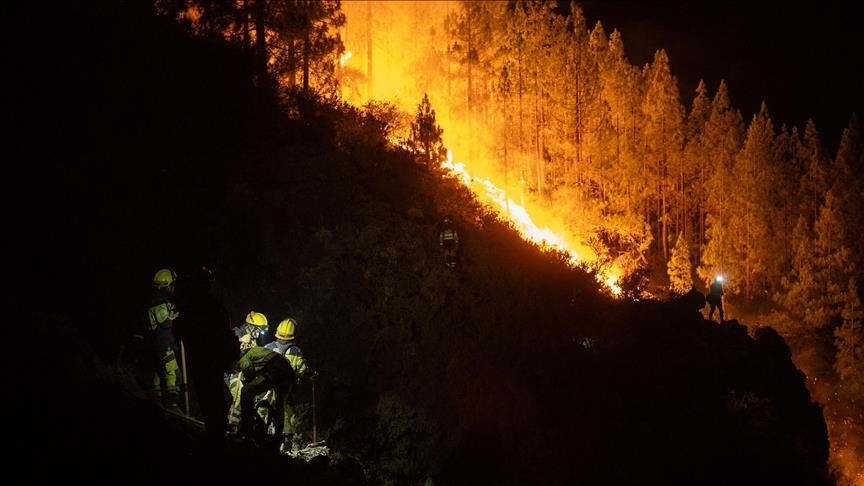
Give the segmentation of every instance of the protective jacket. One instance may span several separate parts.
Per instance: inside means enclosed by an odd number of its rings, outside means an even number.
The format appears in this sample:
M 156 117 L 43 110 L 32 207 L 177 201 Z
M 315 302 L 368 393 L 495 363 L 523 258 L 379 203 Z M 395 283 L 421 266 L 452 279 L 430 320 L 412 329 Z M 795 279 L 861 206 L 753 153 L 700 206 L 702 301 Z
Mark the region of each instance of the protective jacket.
M 174 321 L 179 315 L 169 292 L 162 288 L 154 288 L 150 297 L 146 321 L 146 329 L 144 333 L 145 345 L 149 351 L 148 363 L 152 363 L 153 374 L 152 383 L 152 390 L 155 397 L 161 399 L 165 406 L 177 406 L 178 398 L 177 373 L 179 368 L 175 351 L 176 344 L 173 329 Z
M 240 359 L 237 364 L 237 370 L 243 373 L 243 382 L 249 382 L 260 376 L 264 376 L 270 380 L 275 384 L 290 379 L 294 379 L 294 372 L 289 362 L 279 353 L 263 347 L 255 346 L 247 351 Z
M 286 361 L 289 362 L 294 371 L 296 377 L 295 381 L 299 380 L 300 377 L 309 375 L 310 371 L 302 354 L 302 350 L 293 340 L 277 339 L 264 347 L 271 350 L 285 357 Z M 283 422 L 287 440 L 291 439 L 296 446 L 300 441 L 301 416 L 296 412 L 293 397 L 286 395 L 282 405 L 284 418 Z
M 303 357 L 301 348 L 293 341 L 276 340 L 264 346 L 267 349 L 275 351 L 285 357 L 292 367 L 297 375 L 298 376 L 302 376 L 306 374 L 307 368 L 305 360 Z
M 455 269 L 459 240 L 458 234 L 456 230 L 449 226 L 440 231 L 439 240 L 443 253 L 446 265 Z
M 439 242 L 442 247 L 446 249 L 455 249 L 458 245 L 459 239 L 458 234 L 455 229 L 450 228 L 446 228 L 442 230 L 439 236 Z
M 285 406 L 296 380 L 296 376 L 292 367 L 284 356 L 273 350 L 256 346 L 247 351 L 240 359 L 237 364 L 237 370 L 241 372 L 244 385 L 240 391 L 240 433 L 247 436 L 252 434 L 254 421 L 255 408 L 255 397 L 271 389 L 275 390 L 275 398 L 273 402 L 273 419 L 274 433 L 278 437 L 283 434 L 286 416 Z

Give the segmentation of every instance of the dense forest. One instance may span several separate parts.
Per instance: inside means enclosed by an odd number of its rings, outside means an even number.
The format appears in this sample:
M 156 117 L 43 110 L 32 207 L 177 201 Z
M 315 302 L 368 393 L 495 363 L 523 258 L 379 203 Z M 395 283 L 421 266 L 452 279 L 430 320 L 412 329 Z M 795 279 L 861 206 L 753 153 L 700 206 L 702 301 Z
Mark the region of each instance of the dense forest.
M 490 177 L 533 212 L 553 221 L 586 259 L 636 280 L 645 274 L 643 297 L 687 292 L 693 286 L 704 291 L 708 280 L 718 273 L 726 276 L 727 308 L 733 315 L 776 327 L 789 339 L 817 397 L 828 406 L 836 456 L 854 456 L 848 470 L 861 470 L 862 441 L 853 432 L 864 420 L 859 397 L 864 393 L 864 340 L 861 277 L 864 223 L 858 208 L 864 207 L 864 140 L 858 115 L 853 113 L 835 148 L 824 146 L 814 122 L 798 127 L 773 120 L 766 104 L 748 121 L 742 117 L 725 82 L 711 88 L 701 82 L 685 107 L 670 60 L 662 49 L 646 66 L 634 66 L 626 59 L 623 34 L 615 29 L 608 33 L 601 21 L 588 27 L 577 1 L 564 10 L 559 2 L 456 2 L 428 3 L 348 2 L 347 42 L 366 58 L 365 88 L 374 94 L 385 93 L 379 72 L 407 81 L 399 85 L 411 100 L 428 94 L 441 117 L 447 144 L 464 157 L 472 172 Z M 373 52 L 378 58 L 399 59 L 397 68 L 375 64 L 365 45 L 393 46 Z
M 206 262 L 215 268 L 220 294 L 237 317 L 251 306 L 296 316 L 308 326 L 307 346 L 325 376 L 322 417 L 334 443 L 363 456 L 380 482 L 413 483 L 432 473 L 443 485 L 473 478 L 447 476 L 468 470 L 496 484 L 522 475 L 549 484 L 568 479 L 626 482 L 637 474 L 679 479 L 713 473 L 718 485 L 749 470 L 753 484 L 804 477 L 820 484 L 819 430 L 803 384 L 822 409 L 838 484 L 853 484 L 862 459 L 862 347 L 860 283 L 864 162 L 861 128 L 854 115 L 834 152 L 822 148 L 816 126 L 775 128 L 766 106 L 746 124 L 722 82 L 712 96 L 703 84 L 685 110 L 665 53 L 641 69 L 626 62 L 621 33 L 586 28 L 575 3 L 566 13 L 545 2 L 453 2 L 442 28 L 416 29 L 426 62 L 406 100 L 352 105 L 343 90 L 349 80 L 358 94 L 373 72 L 339 70 L 346 20 L 339 2 L 163 2 L 59 7 L 43 24 L 58 42 L 51 63 L 11 31 L 13 80 L 10 154 L 16 168 L 41 195 L 16 222 L 28 237 L 25 288 L 38 289 L 26 301 L 44 321 L 70 324 L 110 362 L 133 326 L 134 308 L 153 268 Z M 571 239 L 589 250 L 588 264 L 571 269 L 565 256 L 522 240 L 505 220 L 439 167 L 444 153 L 420 126 L 436 116 L 444 142 L 538 212 L 561 221 Z M 730 325 L 717 326 L 680 307 L 680 294 L 718 272 L 728 275 Z M 453 215 L 467 238 L 460 271 L 454 274 L 437 262 L 436 226 L 442 215 Z M 596 286 L 592 271 L 618 267 L 628 299 L 613 299 Z M 36 16 L 31 9 L 14 10 L 22 28 Z M 706 458 L 684 451 L 696 445 L 719 455 Z M 516 474 L 499 466 L 519 457 Z M 668 387 L 668 396 L 648 387 L 651 382 Z M 738 465 L 722 473 L 722 459 Z M 519 423 L 543 424 L 526 431 Z

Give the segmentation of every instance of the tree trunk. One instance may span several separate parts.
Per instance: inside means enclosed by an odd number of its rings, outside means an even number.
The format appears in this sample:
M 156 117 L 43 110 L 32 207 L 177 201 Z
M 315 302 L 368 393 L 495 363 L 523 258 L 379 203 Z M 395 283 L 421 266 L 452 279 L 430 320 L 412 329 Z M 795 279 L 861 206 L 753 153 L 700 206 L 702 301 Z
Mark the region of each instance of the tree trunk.
M 259 84 L 259 88 L 266 90 L 267 78 L 267 56 L 265 36 L 265 28 L 266 0 L 255 0 L 255 21 L 256 43 L 255 53 L 256 67 L 256 72 Z

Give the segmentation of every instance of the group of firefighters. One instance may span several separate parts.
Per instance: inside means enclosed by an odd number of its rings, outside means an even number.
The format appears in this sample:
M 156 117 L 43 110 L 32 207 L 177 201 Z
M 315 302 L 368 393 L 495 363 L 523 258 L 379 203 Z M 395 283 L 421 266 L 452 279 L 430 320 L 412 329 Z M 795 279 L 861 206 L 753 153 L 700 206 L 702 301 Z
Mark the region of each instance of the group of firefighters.
M 282 320 L 276 328 L 275 339 L 268 340 L 269 321 L 262 312 L 250 311 L 242 324 L 233 328 L 230 339 L 237 340 L 225 350 L 224 345 L 215 344 L 213 353 L 228 353 L 225 366 L 221 371 L 224 383 L 223 403 L 209 404 L 207 408 L 219 410 L 222 417 L 211 417 L 209 424 L 204 402 L 200 403 L 205 419 L 205 428 L 218 430 L 224 437 L 227 433 L 258 442 L 267 438 L 275 444 L 278 440 L 280 453 L 292 453 L 303 447 L 300 417 L 291 399 L 294 388 L 302 377 L 314 382 L 318 376 L 307 365 L 300 347 L 295 341 L 297 321 L 289 317 Z M 170 269 L 164 268 L 157 271 L 152 279 L 153 289 L 147 313 L 147 328 L 143 336 L 153 379 L 150 385 L 153 397 L 169 410 L 180 413 L 180 387 L 186 386 L 184 341 L 178 337 L 175 322 L 183 323 L 183 307 L 178 305 L 175 298 L 176 273 Z M 212 334 L 220 333 L 217 322 Z M 189 409 L 187 400 L 186 414 Z
M 254 310 L 250 311 L 242 324 L 233 327 L 223 306 L 209 294 L 214 275 L 207 268 L 188 279 L 184 277 L 183 282 L 198 282 L 199 291 L 191 292 L 198 296 L 185 302 L 174 293 L 179 276 L 171 268 L 157 270 L 152 280 L 152 293 L 148 306 L 145 330 L 139 337 L 143 338 L 145 354 L 145 374 L 152 397 L 169 410 L 180 414 L 181 387 L 185 388 L 185 414 L 190 414 L 189 399 L 187 384 L 191 381 L 195 387 L 205 427 L 215 442 L 222 442 L 229 433 L 260 442 L 265 436 L 278 443 L 281 452 L 296 452 L 303 444 L 300 416 L 291 394 L 302 377 L 312 382 L 314 408 L 314 386 L 318 375 L 307 366 L 301 348 L 294 342 L 298 321 L 288 316 L 276 326 L 275 339 L 268 338 L 270 324 L 265 314 Z M 450 218 L 445 216 L 438 238 L 445 266 L 454 270 L 459 252 L 459 236 Z M 190 377 L 186 376 L 187 359 L 190 367 Z M 314 423 L 312 441 L 317 440 Z M 228 332 L 229 337 L 217 337 Z

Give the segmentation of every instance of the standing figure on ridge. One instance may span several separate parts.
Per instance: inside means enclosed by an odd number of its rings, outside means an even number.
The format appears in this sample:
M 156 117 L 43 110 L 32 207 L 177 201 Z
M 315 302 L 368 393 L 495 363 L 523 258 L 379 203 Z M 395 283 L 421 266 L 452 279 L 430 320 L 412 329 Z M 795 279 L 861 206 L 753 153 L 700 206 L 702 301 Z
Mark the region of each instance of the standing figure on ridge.
M 725 319 L 723 304 L 723 297 L 724 293 L 723 286 L 723 276 L 718 274 L 710 284 L 708 294 L 706 299 L 709 305 L 709 310 L 708 319 L 713 321 L 713 316 L 715 309 L 719 310 L 720 323 L 724 323 Z

